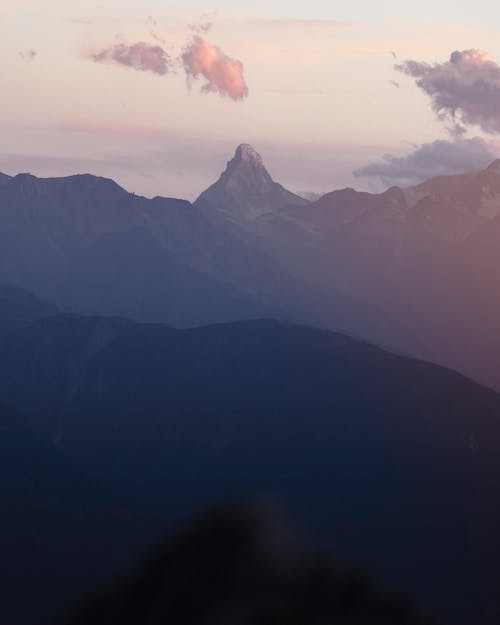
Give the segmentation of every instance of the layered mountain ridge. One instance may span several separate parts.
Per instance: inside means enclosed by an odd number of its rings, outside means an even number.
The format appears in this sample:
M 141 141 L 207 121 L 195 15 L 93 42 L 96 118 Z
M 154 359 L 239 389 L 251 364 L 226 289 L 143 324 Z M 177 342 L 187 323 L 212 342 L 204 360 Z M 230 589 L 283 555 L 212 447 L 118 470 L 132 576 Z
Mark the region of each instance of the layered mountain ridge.
M 69 480 L 53 498 L 44 499 L 45 485 L 36 462 L 12 463 L 4 470 L 22 477 L 0 481 L 0 487 L 21 501 L 35 491 L 55 532 L 64 532 L 64 515 L 71 514 L 69 537 L 79 535 L 78 512 L 67 493 L 88 483 L 89 523 L 99 523 L 100 509 L 108 521 L 102 524 L 115 554 L 130 543 L 128 512 L 95 504 L 102 492 L 134 509 L 158 513 L 166 525 L 178 522 L 206 503 L 240 494 L 262 494 L 280 503 L 345 561 L 359 566 L 456 623 L 496 623 L 500 549 L 495 539 L 500 513 L 495 493 L 498 489 L 499 395 L 449 370 L 395 354 L 341 334 L 261 317 L 301 321 L 354 334 L 387 347 L 447 365 L 500 389 L 497 271 L 500 223 L 497 213 L 498 162 L 481 172 L 435 179 L 411 189 L 391 188 L 380 195 L 340 189 L 308 204 L 273 181 L 256 152 L 243 144 L 217 184 L 194 205 L 180 199 L 135 197 L 108 180 L 87 176 L 41 180 L 27 174 L 0 178 L 0 279 L 17 286 L 0 286 L 0 406 L 0 424 L 19 412 L 23 423 Z M 3 519 L 19 586 L 33 583 L 33 553 L 16 540 L 20 506 L 9 506 Z M 73 591 L 63 584 L 67 563 L 62 554 L 57 567 L 44 571 L 44 585 L 36 597 L 47 614 Z M 102 553 L 78 543 L 73 557 L 88 559 L 88 571 L 98 570 Z M 42 531 L 37 548 L 49 553 L 60 537 Z M 139 535 L 148 536 L 156 527 L 147 514 Z M 4 619 L 12 622 L 13 602 L 0 605 Z M 30 618 L 13 625 L 38 624 L 36 602 Z M 113 536 L 114 523 L 125 531 Z
M 237 226 L 233 224 L 266 253 L 271 255 L 301 278 L 324 289 L 363 303 L 367 312 L 379 308 L 392 320 L 404 326 L 412 340 L 405 345 L 389 331 L 381 339 L 368 331 L 360 333 L 368 339 L 457 369 L 496 388 L 500 388 L 499 332 L 494 319 L 500 312 L 495 266 L 500 262 L 496 249 L 500 247 L 500 164 L 497 160 L 485 169 L 465 174 L 438 177 L 411 188 L 394 187 L 377 194 L 347 189 L 334 191 L 313 202 L 278 208 L 265 212 L 255 219 L 239 219 Z M 226 227 L 228 207 L 222 211 L 210 210 L 221 227 Z
M 498 160 L 482 171 L 435 178 L 409 189 L 391 188 L 379 195 L 347 189 L 334 191 L 311 203 L 275 183 L 256 150 L 242 143 L 217 182 L 200 195 L 195 204 L 167 197 L 150 200 L 127 193 L 111 181 L 87 175 L 41 180 L 27 174 L 3 178 L 0 187 L 0 280 L 23 287 L 69 312 L 130 317 L 139 321 L 164 322 L 183 327 L 261 317 L 274 317 L 342 331 L 406 353 L 451 366 L 495 388 L 500 388 L 499 335 L 495 319 L 500 310 L 495 268 L 500 237 L 500 181 Z

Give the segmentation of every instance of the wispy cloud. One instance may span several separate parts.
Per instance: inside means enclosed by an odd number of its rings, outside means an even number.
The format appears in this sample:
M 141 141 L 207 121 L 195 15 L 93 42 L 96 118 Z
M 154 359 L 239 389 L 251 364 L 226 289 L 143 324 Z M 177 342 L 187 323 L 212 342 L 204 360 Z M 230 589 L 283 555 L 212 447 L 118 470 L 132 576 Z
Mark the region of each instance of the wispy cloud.
M 214 12 L 210 13 L 205 13 L 201 15 L 198 22 L 189 24 L 189 28 L 194 34 L 198 34 L 200 35 L 208 33 L 212 29 L 214 25 L 214 19 L 217 13 L 215 10 Z
M 431 98 L 432 106 L 439 118 L 444 121 L 449 120 L 453 123 L 452 132 L 457 135 L 463 134 L 468 126 L 478 126 L 487 133 L 500 133 L 500 67 L 488 53 L 475 49 L 452 52 L 449 62 L 431 64 L 410 60 L 394 66 L 397 70 L 415 79 L 418 87 Z

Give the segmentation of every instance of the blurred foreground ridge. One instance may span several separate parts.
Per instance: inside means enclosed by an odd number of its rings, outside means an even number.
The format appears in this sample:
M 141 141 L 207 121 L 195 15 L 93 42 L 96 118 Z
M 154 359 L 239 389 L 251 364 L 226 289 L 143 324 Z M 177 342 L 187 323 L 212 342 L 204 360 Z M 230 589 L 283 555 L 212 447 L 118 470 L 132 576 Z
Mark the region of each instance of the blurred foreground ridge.
M 85 603 L 60 625 L 162 625 L 168 623 L 179 625 L 199 624 L 236 625 L 278 624 L 289 625 L 378 625 L 424 625 L 432 622 L 417 615 L 410 606 L 393 596 L 382 594 L 362 578 L 338 568 L 328 558 L 309 549 L 295 536 L 275 512 L 261 505 L 240 504 L 220 508 L 158 549 L 156 553 L 120 585 Z

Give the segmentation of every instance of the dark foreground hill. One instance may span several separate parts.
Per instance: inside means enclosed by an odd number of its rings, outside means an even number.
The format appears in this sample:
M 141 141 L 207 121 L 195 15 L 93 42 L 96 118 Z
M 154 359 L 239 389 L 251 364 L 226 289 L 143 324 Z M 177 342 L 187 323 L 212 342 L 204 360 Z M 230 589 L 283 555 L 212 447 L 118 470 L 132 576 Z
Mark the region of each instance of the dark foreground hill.
M 165 544 L 124 583 L 83 604 L 64 621 L 64 625 L 163 625 L 167 623 L 182 623 L 186 625 L 222 624 L 322 625 L 429 625 L 431 621 L 417 614 L 411 607 L 397 597 L 381 592 L 364 579 L 336 566 L 326 557 L 305 546 L 274 513 L 261 507 L 237 506 L 219 510 L 205 518 L 198 524 L 185 530 Z
M 359 566 L 384 582 L 408 592 L 420 603 L 450 617 L 453 622 L 495 623 L 500 572 L 500 543 L 497 539 L 500 516 L 500 396 L 454 373 L 433 365 L 404 358 L 338 334 L 270 321 L 245 322 L 180 331 L 166 326 L 138 324 L 124 320 L 63 315 L 44 318 L 3 338 L 0 344 L 0 397 L 23 412 L 87 478 L 118 496 L 161 514 L 167 527 L 211 502 L 242 495 L 262 495 L 282 506 L 307 529 L 326 544 L 339 561 Z

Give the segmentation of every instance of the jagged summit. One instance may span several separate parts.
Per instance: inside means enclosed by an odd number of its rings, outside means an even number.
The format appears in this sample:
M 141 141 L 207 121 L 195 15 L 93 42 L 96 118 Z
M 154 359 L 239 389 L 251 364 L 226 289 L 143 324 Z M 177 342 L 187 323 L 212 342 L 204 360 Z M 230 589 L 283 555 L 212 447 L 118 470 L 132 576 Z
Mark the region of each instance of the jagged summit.
M 262 194 L 270 191 L 275 183 L 264 165 L 261 155 L 249 144 L 241 144 L 236 150 L 234 157 L 227 164 L 227 166 L 219 181 L 224 185 L 226 189 L 236 191 L 247 191 L 252 190 L 257 191 Z
M 233 160 L 237 162 L 241 162 L 252 163 L 258 165 L 263 166 L 262 156 L 249 144 L 241 144 L 236 148 L 235 156 Z
M 218 211 L 228 214 L 234 219 L 254 219 L 264 214 L 277 211 L 285 206 L 294 205 L 298 206 L 308 204 L 306 200 L 292 193 L 274 181 L 264 165 L 261 155 L 250 144 L 241 144 L 237 148 L 233 159 L 229 161 L 225 170 L 216 183 L 200 195 L 196 204 L 203 209 L 211 211 Z

